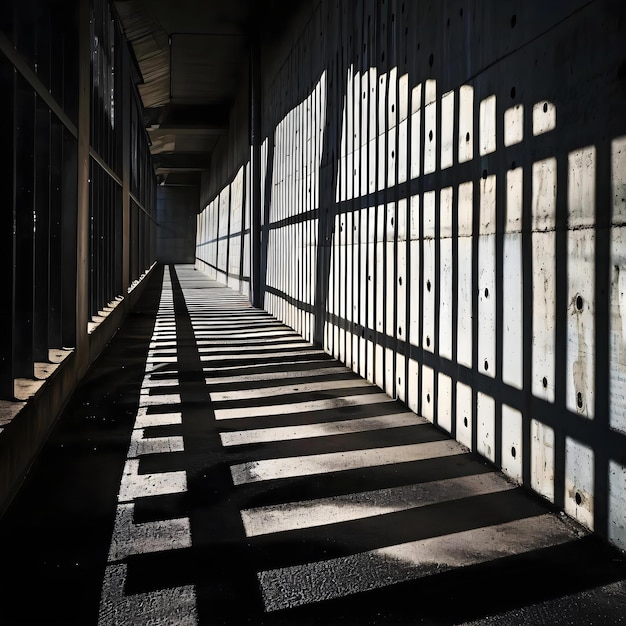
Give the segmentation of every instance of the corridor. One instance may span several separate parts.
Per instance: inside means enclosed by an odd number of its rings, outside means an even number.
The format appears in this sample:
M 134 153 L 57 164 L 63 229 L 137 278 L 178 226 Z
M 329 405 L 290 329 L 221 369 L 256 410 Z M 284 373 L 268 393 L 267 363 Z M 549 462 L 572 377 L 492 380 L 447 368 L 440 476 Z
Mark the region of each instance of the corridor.
M 0 624 L 176 624 L 621 624 L 626 618 L 626 562 L 616 549 L 507 479 L 491 465 L 312 345 L 268 314 L 249 305 L 247 298 L 206 277 L 189 264 L 156 267 L 137 306 L 77 389 L 0 524 L 0 551 L 7 576 L 1 588 Z

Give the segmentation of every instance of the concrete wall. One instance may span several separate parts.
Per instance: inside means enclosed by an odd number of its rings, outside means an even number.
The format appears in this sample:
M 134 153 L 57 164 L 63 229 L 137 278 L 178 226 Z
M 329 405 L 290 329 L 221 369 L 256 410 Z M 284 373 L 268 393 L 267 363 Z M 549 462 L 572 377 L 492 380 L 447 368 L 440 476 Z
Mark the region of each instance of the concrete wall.
M 322 1 L 301 13 L 287 37 L 263 47 L 262 264 L 265 308 L 491 462 L 621 548 L 626 548 L 626 343 L 624 279 L 626 268 L 626 117 L 622 113 L 626 90 L 626 8 L 621 2 L 453 1 L 435 3 L 394 0 Z M 240 289 L 250 269 L 241 218 L 250 209 L 239 193 L 250 162 L 226 177 L 222 188 L 199 217 L 198 267 Z
M 210 276 L 242 292 L 249 293 L 250 283 L 250 246 L 251 174 L 250 161 L 251 149 L 249 143 L 249 77 L 247 74 L 239 91 L 239 96 L 230 113 L 228 135 L 221 137 L 212 156 L 210 171 L 203 174 L 200 195 L 203 210 L 197 217 L 196 266 Z
M 239 291 L 249 293 L 250 269 L 250 164 L 239 167 L 233 178 L 205 208 L 198 216 L 197 223 L 196 267 L 211 277 Z
M 162 263 L 193 263 L 196 237 L 196 218 L 199 202 L 199 191 L 197 187 L 191 186 L 158 186 L 157 191 L 157 260 Z

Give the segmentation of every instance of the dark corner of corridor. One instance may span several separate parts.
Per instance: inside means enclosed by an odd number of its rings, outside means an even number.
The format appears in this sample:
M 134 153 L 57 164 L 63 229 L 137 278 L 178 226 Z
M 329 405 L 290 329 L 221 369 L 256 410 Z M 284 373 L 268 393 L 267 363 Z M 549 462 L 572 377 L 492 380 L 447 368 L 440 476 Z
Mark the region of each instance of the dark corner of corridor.
M 0 8 L 0 135 L 5 156 L 0 172 L 0 272 L 5 281 L 0 310 L 0 625 L 334 626 L 339 624 L 612 626 L 626 621 L 626 2 L 605 0 L 5 0 Z

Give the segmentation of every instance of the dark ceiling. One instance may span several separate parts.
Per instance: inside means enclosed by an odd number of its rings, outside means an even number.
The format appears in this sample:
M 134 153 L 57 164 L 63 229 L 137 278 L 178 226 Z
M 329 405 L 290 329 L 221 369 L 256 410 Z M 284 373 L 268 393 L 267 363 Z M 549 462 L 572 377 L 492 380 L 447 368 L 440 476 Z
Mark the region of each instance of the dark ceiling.
M 115 5 L 125 33 L 132 46 L 143 80 L 139 90 L 144 108 L 144 122 L 150 138 L 154 165 L 159 181 L 165 184 L 199 184 L 200 172 L 209 168 L 212 153 L 220 137 L 228 132 L 229 111 L 237 92 L 247 78 L 251 33 L 261 37 L 276 30 L 298 3 L 292 0 L 138 0 L 116 0 Z

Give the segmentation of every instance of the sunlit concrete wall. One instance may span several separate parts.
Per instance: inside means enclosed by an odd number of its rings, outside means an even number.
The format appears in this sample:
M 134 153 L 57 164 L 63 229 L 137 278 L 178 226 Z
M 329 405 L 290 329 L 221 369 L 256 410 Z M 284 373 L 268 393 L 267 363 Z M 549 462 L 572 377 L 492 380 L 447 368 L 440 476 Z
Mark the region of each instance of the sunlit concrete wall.
M 266 309 L 497 466 L 621 548 L 626 548 L 626 183 L 626 55 L 626 6 L 617 2 L 403 2 L 399 0 L 323 2 L 301 16 L 297 32 L 263 47 L 262 276 Z M 198 266 L 236 288 L 247 289 L 249 247 L 245 235 L 250 206 L 238 187 L 249 188 L 248 165 L 235 172 L 199 217 Z
M 241 292 L 249 294 L 250 286 L 250 244 L 251 174 L 248 118 L 249 112 L 249 76 L 245 72 L 237 100 L 230 113 L 228 134 L 220 137 L 212 157 L 210 171 L 203 173 L 200 192 L 201 212 L 197 215 L 196 234 L 196 267 L 208 275 Z
M 242 292 L 249 293 L 250 265 L 250 167 L 249 162 L 239 168 L 230 182 L 207 205 L 197 218 L 197 228 L 196 267 L 210 277 Z

